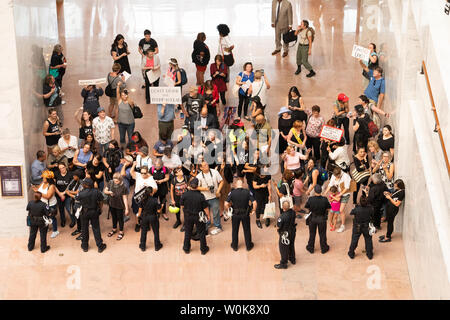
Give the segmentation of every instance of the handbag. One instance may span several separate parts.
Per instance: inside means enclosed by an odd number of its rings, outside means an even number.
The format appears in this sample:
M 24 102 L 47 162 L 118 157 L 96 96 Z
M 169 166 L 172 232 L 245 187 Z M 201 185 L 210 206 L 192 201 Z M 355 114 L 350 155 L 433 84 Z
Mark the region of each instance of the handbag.
M 239 96 L 239 92 L 240 86 L 236 83 L 235 82 L 232 88 L 232 92 L 233 96 L 237 98 Z
M 282 35 L 283 41 L 286 44 L 290 44 L 288 43 L 294 42 L 294 43 L 291 47 L 295 46 L 296 43 L 298 38 L 295 34 L 295 30 L 290 30 Z
M 224 56 L 223 48 L 220 39 L 220 45 L 222 53 L 224 63 L 229 67 L 233 66 L 234 62 L 235 62 L 234 57 L 232 52 L 229 53 L 231 54 L 225 55 Z
M 135 104 L 132 108 L 130 104 L 130 108 L 132 109 L 133 115 L 135 119 L 139 119 L 143 117 L 143 114 L 141 108 L 136 105 Z
M 289 203 L 289 209 L 292 209 L 293 207 L 293 200 L 290 194 L 290 192 L 289 187 L 287 183 L 283 183 L 283 185 L 285 185 L 287 191 L 287 195 L 284 195 L 284 196 L 280 198 L 280 208 L 282 208 L 285 201 L 288 201 Z
M 145 187 L 133 195 L 133 199 L 139 206 L 146 198 L 147 193 L 148 195 L 147 189 L 148 191 L 147 187 Z
M 370 177 L 370 172 L 369 170 L 365 170 L 361 172 L 358 172 L 356 168 L 351 171 L 351 176 L 357 184 L 358 183 L 359 183 L 366 178 Z
M 376 228 L 371 221 L 369 224 L 369 235 L 371 236 L 376 233 L 377 229 Z
M 265 205 L 263 220 L 264 219 L 275 219 L 276 213 L 275 203 L 274 202 L 270 202 Z
M 357 182 L 353 179 L 351 179 L 349 191 L 350 193 L 352 192 L 356 192 L 357 190 Z
M 28 227 L 31 227 L 31 218 L 28 214 L 26 218 L 26 223 Z

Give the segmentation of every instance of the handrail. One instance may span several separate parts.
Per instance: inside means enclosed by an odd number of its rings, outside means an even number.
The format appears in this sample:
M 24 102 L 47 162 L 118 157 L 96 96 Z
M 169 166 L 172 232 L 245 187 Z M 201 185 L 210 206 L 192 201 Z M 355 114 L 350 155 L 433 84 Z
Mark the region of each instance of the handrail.
M 449 177 L 450 177 L 450 166 L 444 141 L 439 121 L 433 96 L 429 79 L 426 66 L 424 61 L 422 61 L 422 65 L 426 80 L 429 95 L 436 124 L 436 128 L 439 135 L 441 145 L 444 156 Z

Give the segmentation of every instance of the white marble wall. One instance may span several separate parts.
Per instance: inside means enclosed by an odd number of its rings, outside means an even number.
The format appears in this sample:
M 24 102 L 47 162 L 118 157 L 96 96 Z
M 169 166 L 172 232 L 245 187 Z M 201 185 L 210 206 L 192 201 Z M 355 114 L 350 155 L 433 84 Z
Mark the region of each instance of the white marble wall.
M 2 217 L 2 224 L 0 224 L 0 237 L 23 236 L 28 232 L 25 222 L 25 209 L 28 197 L 28 185 L 31 162 L 35 159 L 36 151 L 44 147 L 41 133 L 44 111 L 41 98 L 36 98 L 34 91 L 42 93 L 42 84 L 37 76 L 40 69 L 45 72 L 46 66 L 38 63 L 44 59 L 37 59 L 41 51 L 48 52 L 48 45 L 55 42 L 57 38 L 56 17 L 56 5 L 54 0 L 24 0 L 8 1 L 0 1 L 0 36 L 7 45 L 0 53 L 0 72 L 4 75 L 4 81 L 0 82 L 2 121 L 0 128 L 0 165 L 22 165 L 23 172 L 24 197 L 15 199 L 7 198 L 0 198 L 0 210 Z
M 423 75 L 419 74 L 422 60 L 426 60 L 432 88 L 447 146 L 450 147 L 449 130 L 449 107 L 450 85 L 448 81 L 450 49 L 448 45 L 448 30 L 450 30 L 450 18 L 443 13 L 444 1 L 398 0 L 379 1 L 375 0 L 363 0 L 362 20 L 373 22 L 362 25 L 360 38 L 377 44 L 383 55 L 380 65 L 384 68 L 387 85 L 385 109 L 394 116 L 387 122 L 394 127 L 396 139 L 396 171 L 395 176 L 404 180 L 406 185 L 406 198 L 396 221 L 396 231 L 402 232 L 414 297 L 418 299 L 450 299 L 450 293 L 450 204 L 448 194 L 450 190 L 450 183 L 437 133 L 433 133 L 434 121 Z

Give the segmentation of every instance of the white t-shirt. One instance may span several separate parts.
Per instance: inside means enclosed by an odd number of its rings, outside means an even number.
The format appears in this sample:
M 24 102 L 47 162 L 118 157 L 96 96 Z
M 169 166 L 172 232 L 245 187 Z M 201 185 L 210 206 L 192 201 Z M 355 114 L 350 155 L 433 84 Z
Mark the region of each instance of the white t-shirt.
M 168 158 L 165 154 L 162 158 L 162 159 L 164 166 L 172 170 L 176 168 L 181 166 L 182 164 L 180 157 L 176 154 L 172 153 L 171 158 Z
M 68 145 L 62 136 L 58 141 L 58 145 L 60 148 L 62 150 L 70 146 L 71 147 L 75 148 L 71 150 L 67 149 L 64 153 L 65 156 L 70 159 L 71 158 L 73 158 L 76 151 L 78 147 L 78 140 L 76 136 L 72 136 L 71 134 Z
M 150 157 L 151 156 L 142 157 L 141 155 L 137 155 L 136 160 L 136 168 L 139 169 L 142 167 L 147 167 L 150 169 L 152 166 L 152 161 Z
M 337 180 L 335 176 L 333 174 L 330 180 L 329 187 L 335 186 L 338 188 L 339 192 L 341 192 L 343 187 L 348 190 L 350 187 L 351 179 L 349 175 L 347 173 L 343 172 L 342 171 L 340 179 Z M 344 196 L 350 195 L 350 193 L 348 192 L 343 195 Z
M 252 84 L 252 97 L 259 96 L 262 104 L 264 106 L 266 103 L 266 95 L 267 87 L 265 83 L 264 77 L 262 77 L 261 80 L 257 81 L 255 80 Z M 258 93 L 259 91 L 259 95 Z
M 228 35 L 225 37 L 219 38 L 218 53 L 216 54 L 223 55 L 228 55 L 231 53 L 224 50 L 227 48 L 229 48 L 233 45 Z
M 213 193 L 209 191 L 202 191 L 202 193 L 205 197 L 206 200 L 210 200 L 216 198 L 215 192 L 217 192 L 218 188 L 219 185 L 222 180 L 222 178 L 218 171 L 214 169 L 210 169 L 208 173 L 206 173 L 200 172 L 196 177 L 199 181 L 199 187 L 207 187 L 214 186 L 214 193 Z
M 158 187 L 157 184 L 152 176 L 150 176 L 146 179 L 143 178 L 141 174 L 136 172 L 136 176 L 135 193 L 139 192 L 141 190 L 145 187 L 152 187 L 153 191 L 157 191 Z
M 344 163 L 348 166 L 350 165 L 350 161 L 346 148 L 342 146 L 340 146 L 331 153 L 329 155 L 330 159 L 335 161 L 335 163 L 339 166 L 341 166 L 342 163 Z

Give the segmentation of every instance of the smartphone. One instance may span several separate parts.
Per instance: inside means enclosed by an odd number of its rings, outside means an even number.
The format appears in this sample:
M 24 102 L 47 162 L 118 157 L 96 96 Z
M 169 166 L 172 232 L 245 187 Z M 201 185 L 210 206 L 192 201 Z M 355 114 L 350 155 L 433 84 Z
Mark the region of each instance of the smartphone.
M 263 76 L 264 76 L 264 69 L 262 69 L 260 70 Z

